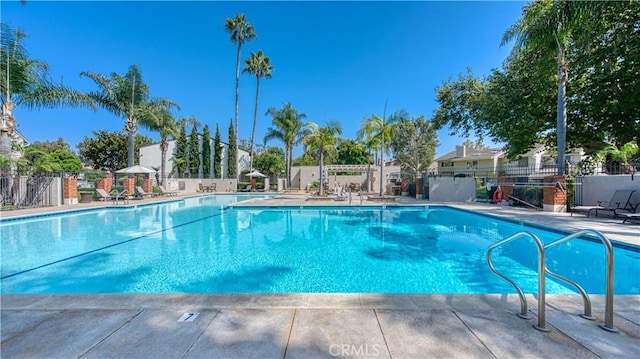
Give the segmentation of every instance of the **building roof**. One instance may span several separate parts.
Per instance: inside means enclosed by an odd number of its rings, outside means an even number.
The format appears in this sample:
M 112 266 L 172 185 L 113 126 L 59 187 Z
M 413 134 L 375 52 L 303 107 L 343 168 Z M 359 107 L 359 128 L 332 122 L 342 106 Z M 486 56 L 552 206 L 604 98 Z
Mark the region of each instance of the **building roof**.
M 466 157 L 456 157 L 457 152 L 455 150 L 447 153 L 444 155 L 434 160 L 438 162 L 447 161 L 460 161 L 475 160 L 492 159 L 500 156 L 504 154 L 504 150 L 494 148 L 490 148 L 474 149 L 470 148 L 466 150 Z

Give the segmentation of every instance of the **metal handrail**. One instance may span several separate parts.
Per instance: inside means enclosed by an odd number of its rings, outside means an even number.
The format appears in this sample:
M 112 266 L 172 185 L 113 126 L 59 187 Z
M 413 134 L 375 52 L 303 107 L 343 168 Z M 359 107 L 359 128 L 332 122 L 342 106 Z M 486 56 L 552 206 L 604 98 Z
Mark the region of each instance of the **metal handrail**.
M 605 246 L 606 252 L 606 284 L 605 307 L 605 321 L 599 325 L 603 329 L 612 332 L 618 332 L 618 329 L 614 327 L 613 320 L 613 271 L 614 267 L 613 246 L 610 240 L 600 232 L 592 229 L 586 229 L 574 233 L 549 243 L 544 246 L 545 251 L 549 248 L 585 235 L 594 235 L 600 239 Z M 582 296 L 585 308 L 585 313 L 581 316 L 587 319 L 596 319 L 591 316 L 591 303 L 588 296 L 582 287 L 570 280 L 550 271 L 545 265 L 545 272 L 559 279 L 576 287 Z
M 538 324 L 532 326 L 541 331 L 550 331 L 546 328 L 545 307 L 545 295 L 546 291 L 545 286 L 545 254 L 544 247 L 540 239 L 534 233 L 527 231 L 520 231 L 489 246 L 487 250 L 487 262 L 492 272 L 515 288 L 520 298 L 521 306 L 521 312 L 517 315 L 525 320 L 530 318 L 528 313 L 526 297 L 520 287 L 514 281 L 497 271 L 494 266 L 491 259 L 491 253 L 493 249 L 515 240 L 524 236 L 530 237 L 534 242 L 538 250 L 538 255 L 539 259 L 538 264 Z

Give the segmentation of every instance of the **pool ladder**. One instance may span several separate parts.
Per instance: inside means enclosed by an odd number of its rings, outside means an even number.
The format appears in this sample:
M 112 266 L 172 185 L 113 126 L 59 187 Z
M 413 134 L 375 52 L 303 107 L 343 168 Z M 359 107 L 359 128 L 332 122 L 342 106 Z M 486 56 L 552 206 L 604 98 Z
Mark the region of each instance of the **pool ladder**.
M 606 253 L 606 284 L 605 307 L 605 321 L 599 325 L 603 329 L 612 332 L 618 332 L 613 323 L 613 270 L 614 266 L 613 247 L 610 240 L 601 233 L 595 230 L 588 229 L 579 231 L 544 245 L 540 239 L 534 234 L 528 231 L 520 231 L 493 244 L 488 248 L 486 257 L 489 268 L 493 273 L 513 286 L 516 290 L 520 299 L 521 305 L 521 311 L 517 315 L 524 319 L 530 319 L 527 307 L 527 300 L 521 288 L 511 279 L 496 270 L 492 262 L 491 257 L 492 250 L 503 245 L 511 242 L 520 238 L 529 237 L 534 241 L 538 251 L 538 322 L 532 326 L 541 331 L 550 331 L 546 326 L 545 311 L 546 300 L 545 273 L 575 287 L 580 293 L 583 299 L 584 305 L 584 313 L 579 316 L 589 320 L 595 320 L 591 312 L 591 302 L 587 293 L 579 284 L 571 280 L 551 271 L 546 267 L 545 258 L 545 254 L 546 250 L 557 245 L 567 242 L 579 237 L 589 235 L 597 237 L 605 245 Z

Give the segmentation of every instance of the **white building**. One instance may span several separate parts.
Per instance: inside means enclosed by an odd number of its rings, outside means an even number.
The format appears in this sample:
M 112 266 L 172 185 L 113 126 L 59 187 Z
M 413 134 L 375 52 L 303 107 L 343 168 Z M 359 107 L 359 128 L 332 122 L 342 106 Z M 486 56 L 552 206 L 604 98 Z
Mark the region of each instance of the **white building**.
M 161 156 L 160 143 L 156 143 L 151 145 L 139 148 L 139 153 L 140 157 L 139 164 L 144 167 L 151 168 L 161 168 Z M 180 176 L 174 171 L 173 159 L 176 149 L 176 141 L 172 140 L 168 142 L 168 147 L 166 155 L 165 169 L 166 173 L 163 175 L 169 178 L 176 178 Z M 221 141 L 219 150 L 222 151 L 221 156 L 221 166 L 222 178 L 228 178 L 228 166 L 227 162 L 229 145 Z M 239 172 L 250 170 L 250 158 L 249 153 L 240 149 L 238 151 L 238 160 Z M 199 135 L 199 142 L 200 166 L 199 173 L 195 174 L 188 174 L 188 177 L 195 178 L 202 178 L 203 171 L 202 170 L 202 135 Z M 211 168 L 211 174 L 206 178 L 214 178 L 213 167 L 213 161 L 215 150 L 213 146 L 214 141 L 210 137 L 209 141 L 211 148 L 211 156 L 210 160 Z

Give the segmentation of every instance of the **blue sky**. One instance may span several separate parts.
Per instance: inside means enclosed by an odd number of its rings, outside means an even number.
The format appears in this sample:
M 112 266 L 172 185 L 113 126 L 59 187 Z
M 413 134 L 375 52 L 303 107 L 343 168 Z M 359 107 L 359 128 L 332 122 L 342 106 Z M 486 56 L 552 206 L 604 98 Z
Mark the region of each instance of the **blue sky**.
M 157 2 L 137 1 L 72 2 L 28 1 L 24 6 L 15 1 L 1 1 L 2 21 L 27 33 L 24 43 L 32 58 L 47 61 L 52 78 L 78 90 L 87 91 L 94 89 L 93 81 L 78 75 L 82 71 L 124 74 L 131 64 L 139 65 L 153 97 L 164 97 L 178 103 L 182 109 L 175 116 L 195 116 L 214 131 L 217 123 L 226 142 L 229 122 L 234 116 L 235 70 L 236 48 L 224 30 L 224 20 L 243 12 L 259 37 L 242 47 L 242 60 L 260 48 L 274 65 L 273 78 L 261 81 L 256 141 L 260 143 L 272 120 L 264 114 L 269 107 L 281 107 L 286 101 L 308 116 L 306 120 L 321 124 L 325 121 L 336 120 L 342 124 L 344 138 L 354 138 L 364 118 L 373 114 L 382 115 L 387 101 L 388 113 L 402 108 L 415 117 L 423 115 L 430 119 L 437 106 L 435 88 L 470 67 L 475 75 L 488 75 L 491 69 L 500 67 L 512 46 L 499 47 L 503 32 L 520 17 L 523 2 L 446 1 L 402 2 Z M 100 129 L 115 131 L 123 128 L 124 120 L 104 111 L 71 108 L 35 110 L 19 107 L 14 112 L 21 132 L 31 141 L 55 140 L 61 136 L 74 148 L 85 137 Z M 255 76 L 240 75 L 240 138 L 250 139 L 255 97 Z M 452 150 L 463 138 L 449 135 L 446 128 L 439 132 L 438 156 Z M 142 130 L 142 134 L 158 140 L 157 134 Z M 297 156 L 303 151 L 300 146 L 293 153 Z M 281 145 L 271 141 L 268 145 Z

